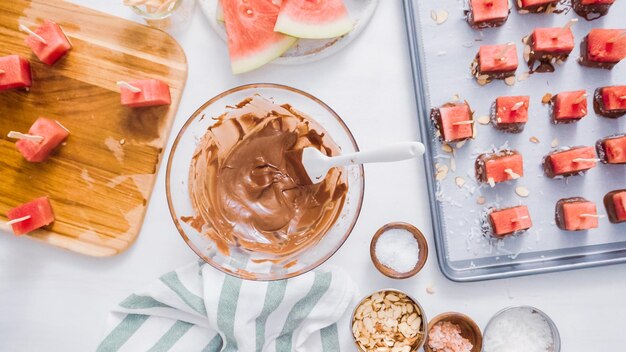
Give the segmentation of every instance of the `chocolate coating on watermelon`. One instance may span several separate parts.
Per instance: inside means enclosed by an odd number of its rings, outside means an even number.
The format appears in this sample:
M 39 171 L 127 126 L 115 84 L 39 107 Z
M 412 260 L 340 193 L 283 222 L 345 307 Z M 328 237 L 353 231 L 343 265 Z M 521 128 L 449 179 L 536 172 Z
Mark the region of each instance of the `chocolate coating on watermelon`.
M 582 17 L 589 21 L 599 18 L 607 14 L 611 6 L 616 0 L 572 0 L 572 7 L 577 14 Z
M 598 115 L 610 118 L 617 118 L 626 114 L 626 86 L 613 86 L 609 87 L 602 87 L 595 90 L 593 102 L 594 110 Z
M 614 29 L 592 29 L 582 42 L 580 48 L 581 56 L 578 62 L 584 66 L 607 69 L 611 69 L 619 62 L 626 57 L 626 30 Z
M 597 207 L 596 209 L 596 204 L 581 197 L 573 197 L 571 198 L 561 199 L 556 203 L 555 216 L 556 224 L 560 229 L 568 231 L 581 231 L 599 227 L 598 226 Z
M 626 189 L 622 189 L 620 190 L 615 190 L 608 193 L 604 196 L 603 201 L 610 223 L 621 223 L 626 222 Z
M 488 220 L 491 230 L 491 236 L 500 237 L 522 233 L 532 227 L 532 222 L 528 208 L 525 206 L 517 206 L 503 209 L 493 210 L 489 213 Z
M 468 4 L 469 10 L 465 11 L 466 18 L 471 27 L 478 29 L 497 27 L 503 25 L 508 18 L 510 12 L 508 0 L 469 0 Z
M 581 146 L 576 147 L 567 147 L 561 148 L 550 153 L 544 158 L 543 164 L 545 175 L 551 178 L 566 177 L 580 175 L 589 170 L 597 166 L 596 157 L 593 147 Z
M 438 108 L 433 108 L 430 115 L 434 125 L 439 131 L 441 140 L 445 142 L 452 142 L 465 140 L 473 138 L 473 114 L 469 105 L 467 102 L 449 102 Z
M 502 97 L 498 97 L 492 106 L 491 111 L 491 122 L 496 129 L 509 133 L 518 133 L 522 132 L 528 119 L 528 110 L 530 102 L 530 96 L 504 96 Z
M 596 150 L 599 157 L 603 163 L 608 164 L 626 164 L 626 134 L 620 134 L 608 137 L 598 140 L 596 144 Z

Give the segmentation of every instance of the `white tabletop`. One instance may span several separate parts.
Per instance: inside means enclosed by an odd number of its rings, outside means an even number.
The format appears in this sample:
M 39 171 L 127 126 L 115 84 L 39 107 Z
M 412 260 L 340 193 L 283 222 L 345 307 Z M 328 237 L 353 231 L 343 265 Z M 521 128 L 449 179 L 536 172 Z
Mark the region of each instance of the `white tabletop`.
M 445 311 L 462 312 L 473 317 L 482 328 L 492 314 L 504 307 L 525 304 L 539 307 L 552 317 L 560 329 L 564 352 L 621 350 L 625 338 L 621 314 L 626 313 L 626 265 L 614 266 L 477 283 L 455 283 L 447 280 L 439 271 L 434 251 L 422 162 L 403 162 L 392 165 L 366 167 L 366 192 L 361 216 L 350 238 L 329 262 L 351 271 L 363 294 L 385 287 L 394 287 L 407 291 L 419 300 L 430 318 Z M 132 248 L 114 258 L 96 259 L 54 248 L 23 237 L 0 233 L 0 351 L 93 351 L 102 335 L 108 308 L 123 299 L 134 290 L 154 280 L 163 273 L 183 265 L 197 258 L 182 240 L 172 223 L 166 204 L 163 162 L 140 237 Z M 173 129 L 175 133 L 196 108 L 213 96 L 229 88 L 246 83 L 269 82 L 290 85 L 316 95 L 338 112 L 350 127 L 362 149 L 386 143 L 419 138 L 401 0 L 382 1 L 371 23 L 357 40 L 339 54 L 319 62 L 302 66 L 282 66 L 270 65 L 249 74 L 234 76 L 230 73 L 226 46 L 210 28 L 198 9 L 188 31 L 176 36 L 186 52 L 189 64 L 189 79 Z M 374 269 L 369 256 L 369 241 L 379 227 L 390 221 L 406 221 L 419 227 L 428 237 L 432 250 L 426 266 L 418 276 L 404 281 L 387 279 Z M 74 0 L 74 2 L 130 19 L 138 20 L 120 1 Z M 435 294 L 428 294 L 425 289 L 432 284 Z M 349 335 L 347 323 L 341 332 Z

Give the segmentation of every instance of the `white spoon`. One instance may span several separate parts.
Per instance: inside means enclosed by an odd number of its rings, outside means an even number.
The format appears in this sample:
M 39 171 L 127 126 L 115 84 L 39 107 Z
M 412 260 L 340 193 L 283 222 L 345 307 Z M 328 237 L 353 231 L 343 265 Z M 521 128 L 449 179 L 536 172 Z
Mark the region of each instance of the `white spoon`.
M 331 157 L 322 154 L 318 149 L 311 147 L 303 149 L 302 156 L 302 164 L 309 177 L 314 184 L 322 181 L 330 168 L 335 167 L 368 163 L 388 162 L 399 161 L 414 158 L 420 156 L 424 153 L 425 149 L 424 144 L 417 142 L 403 142 L 376 149 Z

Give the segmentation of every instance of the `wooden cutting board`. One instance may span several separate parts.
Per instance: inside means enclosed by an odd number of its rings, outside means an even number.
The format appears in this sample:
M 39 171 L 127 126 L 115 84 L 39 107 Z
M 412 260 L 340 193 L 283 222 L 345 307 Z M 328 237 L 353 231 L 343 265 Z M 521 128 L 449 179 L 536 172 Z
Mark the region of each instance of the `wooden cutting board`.
M 30 60 L 33 76 L 33 87 L 29 92 L 21 91 L 0 92 L 0 218 L 4 230 L 11 231 L 4 223 L 6 210 L 45 194 L 50 197 L 56 219 L 52 225 L 28 235 L 53 245 L 88 255 L 103 257 L 117 254 L 128 248 L 135 240 L 140 230 L 159 166 L 187 77 L 186 58 L 182 49 L 172 37 L 162 31 L 58 0 L 2 0 L 0 4 L 0 56 L 18 54 Z M 13 141 L 5 137 L 10 130 L 25 132 L 40 115 L 58 120 L 71 131 L 70 137 L 45 163 L 28 163 L 16 149 Z M 61 25 L 74 47 L 68 55 L 51 67 L 40 62 L 24 44 L 25 34 L 17 30 L 20 22 L 32 28 L 47 18 Z M 170 85 L 172 106 L 136 109 L 121 107 L 116 81 L 156 77 Z

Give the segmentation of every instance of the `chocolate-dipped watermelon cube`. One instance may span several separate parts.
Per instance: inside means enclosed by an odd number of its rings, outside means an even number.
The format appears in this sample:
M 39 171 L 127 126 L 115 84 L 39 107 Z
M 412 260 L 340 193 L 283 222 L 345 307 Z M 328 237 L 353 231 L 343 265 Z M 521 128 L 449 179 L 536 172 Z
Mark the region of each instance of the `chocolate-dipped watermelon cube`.
M 559 200 L 556 205 L 555 217 L 557 226 L 562 230 L 573 231 L 581 231 L 599 227 L 598 226 L 598 219 L 599 217 L 595 203 L 580 197 L 573 197 Z
M 606 194 L 603 200 L 607 213 L 609 220 L 613 223 L 619 223 L 626 222 L 626 188 L 625 189 L 612 191 Z
M 469 24 L 474 28 L 481 28 L 498 27 L 505 23 L 510 13 L 508 0 L 469 0 L 469 11 L 466 12 L 466 17 Z
M 535 13 L 550 13 L 554 11 L 556 7 L 560 0 L 515 0 L 516 4 L 520 14 Z
M 584 18 L 589 21 L 596 19 L 607 14 L 611 5 L 616 1 L 614 0 L 572 0 L 572 6 L 575 12 L 580 16 Z
M 431 118 L 435 126 L 439 131 L 441 140 L 445 142 L 463 141 L 473 137 L 473 114 L 467 102 L 457 103 L 459 102 L 450 102 L 452 103 L 447 103 L 438 108 L 433 108 L 431 111 Z
M 32 84 L 31 71 L 29 61 L 17 55 L 10 55 L 8 56 L 0 57 L 0 91 L 5 90 L 19 88 L 29 88 Z
M 6 214 L 12 227 L 14 234 L 19 235 L 25 234 L 52 223 L 55 218 L 48 197 L 41 197 L 10 210 Z
M 33 31 L 37 36 L 30 34 L 25 40 L 26 45 L 30 47 L 34 54 L 38 57 L 40 61 L 48 65 L 52 65 L 65 55 L 72 47 L 71 44 L 60 26 L 51 20 L 45 20 L 44 23 Z
M 579 175 L 597 166 L 597 161 L 600 161 L 596 157 L 595 152 L 593 147 L 584 146 L 580 146 L 553 151 L 544 158 L 544 170 L 546 175 L 551 178 L 561 176 L 565 177 Z
M 477 157 L 475 164 L 475 171 L 477 180 L 483 183 L 487 183 L 493 188 L 497 182 L 498 183 L 517 179 L 523 176 L 524 172 L 523 167 L 523 159 L 521 154 L 514 150 L 503 150 L 498 152 L 482 154 Z
M 525 57 L 531 72 L 554 72 L 555 68 L 555 63 L 561 63 L 566 60 L 571 52 L 574 48 L 574 36 L 571 28 L 536 28 L 526 41 L 529 48 L 525 48 Z
M 529 96 L 504 96 L 496 98 L 495 107 L 494 107 L 491 120 L 496 129 L 512 133 L 519 133 L 523 131 L 525 125 L 528 120 L 528 111 L 530 99 Z
M 583 66 L 611 69 L 619 62 L 626 57 L 626 30 L 620 29 L 592 29 L 584 39 L 581 44 L 581 56 L 579 61 Z
M 478 53 L 470 66 L 472 75 L 477 79 L 478 84 L 484 85 L 495 79 L 506 79 L 510 77 L 514 77 L 518 66 L 517 50 L 514 43 L 499 45 L 484 45 L 480 47 Z
M 16 147 L 28 162 L 42 162 L 46 160 L 51 152 L 63 142 L 69 135 L 69 131 L 56 121 L 41 117 L 34 122 L 27 134 L 34 136 L 43 137 L 38 141 L 26 139 L 21 139 L 16 142 Z
M 492 211 L 488 216 L 493 235 L 499 237 L 515 234 L 527 230 L 532 227 L 532 222 L 527 206 L 516 206 L 514 207 Z
M 603 163 L 610 164 L 626 164 L 626 134 L 621 134 L 599 140 L 596 144 L 596 150 L 600 159 Z
M 581 119 L 587 115 L 588 108 L 587 107 L 587 95 L 585 90 L 578 90 L 580 91 L 562 92 L 557 94 L 552 98 L 553 104 L 553 122 L 558 124 L 563 123 L 569 123 L 577 121 Z
M 594 109 L 596 113 L 602 116 L 613 118 L 621 117 L 626 114 L 626 86 L 610 86 L 608 87 L 601 87 L 596 90 L 594 96 Z
M 157 79 L 149 79 L 145 80 L 139 80 L 131 82 L 119 82 L 121 98 L 121 104 L 130 107 L 143 107 L 169 105 L 171 104 L 171 99 L 169 87 L 166 83 Z

